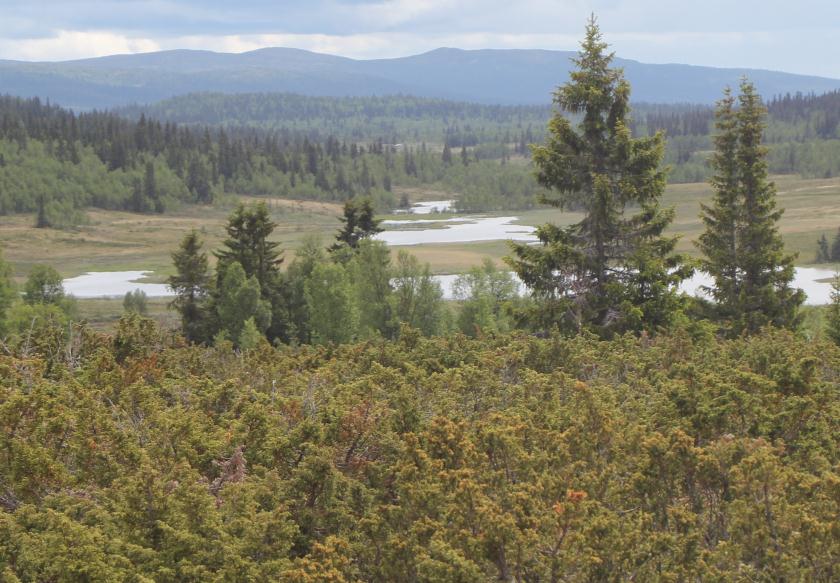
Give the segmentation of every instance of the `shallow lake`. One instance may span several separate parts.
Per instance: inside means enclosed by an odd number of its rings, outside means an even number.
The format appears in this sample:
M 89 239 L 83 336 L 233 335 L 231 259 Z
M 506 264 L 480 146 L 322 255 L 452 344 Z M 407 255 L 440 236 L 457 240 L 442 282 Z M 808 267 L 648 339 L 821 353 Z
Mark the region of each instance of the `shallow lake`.
M 449 243 L 461 243 L 510 239 L 518 241 L 537 241 L 533 226 L 513 224 L 519 217 L 495 217 L 463 216 L 465 217 L 440 220 L 420 219 L 426 223 L 434 223 L 439 225 L 432 228 L 416 229 L 404 228 L 420 222 L 420 220 L 401 220 L 383 221 L 382 226 L 404 227 L 403 229 L 385 230 L 375 237 L 391 246 L 406 246 L 424 244 Z
M 148 297 L 165 297 L 174 295 L 168 284 L 152 283 L 136 281 L 153 274 L 148 271 L 115 271 L 113 272 L 90 272 L 80 276 L 63 280 L 65 292 L 79 298 L 97 298 L 122 297 L 127 293 L 138 289 L 144 291 Z
M 414 203 L 411 207 L 409 211 L 412 214 L 416 214 L 421 215 L 426 214 L 446 212 L 451 209 L 455 201 L 453 200 L 442 200 L 440 201 L 430 201 Z
M 803 289 L 807 296 L 805 303 L 809 305 L 820 305 L 829 303 L 832 289 L 830 282 L 823 282 L 818 280 L 834 278 L 835 272 L 830 270 L 807 267 L 801 267 L 795 269 L 794 287 Z M 703 296 L 703 287 L 712 286 L 712 279 L 707 273 L 697 272 L 692 278 L 683 282 L 679 289 L 689 295 Z M 453 287 L 459 275 L 439 275 L 434 277 L 440 284 L 446 299 L 454 299 Z M 526 290 L 523 284 L 516 278 L 520 288 L 520 293 L 524 293 Z
M 174 294 L 167 284 L 138 282 L 152 273 L 147 271 L 117 271 L 113 272 L 91 272 L 77 277 L 64 280 L 65 292 L 79 298 L 98 298 L 121 297 L 130 291 L 139 289 L 145 292 L 148 297 L 168 297 Z M 829 270 L 809 267 L 796 268 L 796 273 L 793 285 L 804 290 L 807 295 L 806 305 L 819 305 L 829 303 L 832 289 L 830 283 L 818 281 L 833 278 L 834 272 Z M 701 287 L 711 285 L 711 278 L 703 273 L 699 273 L 681 285 L 681 290 L 691 295 L 702 295 Z M 453 286 L 459 275 L 434 275 L 435 280 L 440 283 L 446 299 L 454 299 Z M 520 293 L 527 291 L 520 285 Z

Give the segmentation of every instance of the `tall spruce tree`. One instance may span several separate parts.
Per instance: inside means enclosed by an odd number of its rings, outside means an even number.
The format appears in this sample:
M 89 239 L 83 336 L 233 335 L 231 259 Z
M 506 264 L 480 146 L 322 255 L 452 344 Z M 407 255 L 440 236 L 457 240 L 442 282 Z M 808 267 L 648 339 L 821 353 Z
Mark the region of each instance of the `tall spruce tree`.
M 702 269 L 712 277 L 714 285 L 704 289 L 716 302 L 718 313 L 723 319 L 731 319 L 736 309 L 740 292 L 741 279 L 739 275 L 738 242 L 742 211 L 739 166 L 737 157 L 738 145 L 738 122 L 735 109 L 735 98 L 727 86 L 722 99 L 718 102 L 715 117 L 716 134 L 714 138 L 715 151 L 710 162 L 714 172 L 710 182 L 714 191 L 712 206 L 701 204 L 701 218 L 706 228 L 699 238 L 697 246 L 706 258 L 700 262 Z
M 766 325 L 793 328 L 800 322 L 799 308 L 804 300 L 804 292 L 790 287 L 794 276 L 794 256 L 786 254 L 777 225 L 783 211 L 777 208 L 775 185 L 768 179 L 767 150 L 762 144 L 766 111 L 752 83 L 745 79 L 741 83 L 737 111 L 728 91 L 719 105 L 717 115 L 716 153 L 711 161 L 716 173 L 712 183 L 715 193 L 714 206 L 703 208 L 703 220 L 707 227 L 698 244 L 705 257 L 702 266 L 716 281 L 711 291 L 726 329 L 730 334 L 751 333 Z
M 210 278 L 207 255 L 202 250 L 202 241 L 196 231 L 191 231 L 183 239 L 178 250 L 172 254 L 173 261 L 176 271 L 175 275 L 170 276 L 168 283 L 175 293 L 175 298 L 170 305 L 181 315 L 182 332 L 187 339 L 193 342 L 201 342 L 209 340 L 206 318 L 206 303 L 209 297 Z
M 276 227 L 264 202 L 251 206 L 239 205 L 229 219 L 226 229 L 228 237 L 222 242 L 225 248 L 215 252 L 218 259 L 217 272 L 217 286 L 220 290 L 227 267 L 236 262 L 243 268 L 247 278 L 254 277 L 258 283 L 262 299 L 266 300 L 271 306 L 270 328 L 265 332 L 269 341 L 279 340 L 289 343 L 292 335 L 289 319 L 288 304 L 289 298 L 287 281 L 280 272 L 280 266 L 283 260 L 282 253 L 278 248 L 280 243 L 268 240 Z
M 554 101 L 560 108 L 549 124 L 549 136 L 546 145 L 531 147 L 539 183 L 557 193 L 555 198 L 546 197 L 542 202 L 561 208 L 580 209 L 584 214 L 583 220 L 565 229 L 547 223 L 536 231 L 541 245 L 512 244 L 514 256 L 507 260 L 538 301 L 530 316 L 536 327 L 575 330 L 588 328 L 607 336 L 620 330 L 653 328 L 666 323 L 679 308 L 678 283 L 690 272 L 682 266 L 682 258 L 673 252 L 677 239 L 661 235 L 673 218 L 673 211 L 660 208 L 660 201 L 665 185 L 665 173 L 660 167 L 665 140 L 661 132 L 652 137 L 632 138 L 628 125 L 630 87 L 621 70 L 609 67 L 613 59 L 593 17 L 587 25 L 585 38 L 569 82 L 557 90 Z M 564 113 L 581 117 L 576 128 Z

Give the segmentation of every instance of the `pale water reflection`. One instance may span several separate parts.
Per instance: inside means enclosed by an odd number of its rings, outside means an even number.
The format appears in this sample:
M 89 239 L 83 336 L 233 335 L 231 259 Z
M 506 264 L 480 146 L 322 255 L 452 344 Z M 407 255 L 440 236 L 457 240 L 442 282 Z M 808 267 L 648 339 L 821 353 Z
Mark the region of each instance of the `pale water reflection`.
M 803 289 L 807 296 L 805 303 L 809 305 L 821 305 L 829 303 L 832 290 L 831 281 L 819 281 L 834 278 L 835 272 L 829 270 L 809 267 L 801 267 L 795 269 L 795 276 L 792 287 Z M 710 276 L 703 272 L 697 272 L 691 279 L 684 281 L 680 287 L 681 291 L 689 295 L 704 297 L 703 288 L 711 286 L 713 282 Z M 434 275 L 435 280 L 440 284 L 446 299 L 456 299 L 454 295 L 454 285 L 459 275 Z M 525 294 L 527 290 L 523 284 L 514 276 L 519 288 L 519 294 Z
M 149 297 L 165 297 L 174 295 L 171 289 L 167 284 L 141 282 L 137 281 L 153 274 L 148 271 L 116 271 L 112 272 L 90 272 L 74 278 L 65 279 L 63 283 L 65 292 L 79 298 L 98 298 L 121 297 L 130 291 L 141 290 Z
M 128 291 L 141 290 L 149 297 L 170 297 L 174 294 L 167 284 L 138 282 L 153 273 L 148 271 L 115 271 L 113 272 L 92 272 L 76 277 L 64 280 L 64 288 L 67 293 L 79 298 L 106 298 L 123 297 Z M 803 289 L 807 293 L 806 305 L 820 305 L 829 303 L 832 289 L 830 281 L 836 274 L 830 270 L 808 267 L 796 268 L 793 286 Z M 703 295 L 703 287 L 712 285 L 711 279 L 706 273 L 697 273 L 694 277 L 682 283 L 680 290 L 690 295 Z M 454 299 L 454 284 L 459 276 L 455 274 L 433 276 L 435 280 L 440 284 L 446 299 Z M 522 295 L 528 291 L 519 281 L 519 291 Z
M 423 244 L 456 243 L 462 243 L 499 240 L 536 241 L 535 230 L 533 226 L 514 224 L 518 217 L 486 217 L 466 216 L 466 217 L 434 221 L 424 220 L 426 222 L 440 223 L 437 228 L 384 230 L 375 237 L 391 246 L 407 246 Z M 420 221 L 390 221 L 384 224 L 398 226 L 409 226 Z
M 411 214 L 430 214 L 434 212 L 438 213 L 450 211 L 455 201 L 453 200 L 444 200 L 440 201 L 434 201 L 418 202 L 413 204 L 410 210 Z

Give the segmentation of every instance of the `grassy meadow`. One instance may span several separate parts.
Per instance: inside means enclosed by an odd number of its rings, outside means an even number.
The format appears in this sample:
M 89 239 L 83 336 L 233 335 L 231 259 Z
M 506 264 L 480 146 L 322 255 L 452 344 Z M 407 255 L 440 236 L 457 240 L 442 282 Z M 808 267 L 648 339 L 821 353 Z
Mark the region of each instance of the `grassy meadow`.
M 14 265 L 18 279 L 23 280 L 33 264 L 48 263 L 68 278 L 90 271 L 143 270 L 155 272 L 148 281 L 163 281 L 171 272 L 171 254 L 187 230 L 196 229 L 202 233 L 208 249 L 217 248 L 224 236 L 224 224 L 236 201 L 230 200 L 223 204 L 212 206 L 187 206 L 166 215 L 142 215 L 118 211 L 89 210 L 87 224 L 72 230 L 34 229 L 32 215 L 0 216 L 0 244 L 7 259 Z M 798 265 L 808 265 L 813 262 L 817 238 L 824 232 L 831 240 L 840 225 L 840 179 L 804 179 L 794 176 L 775 176 L 779 205 L 785 209 L 781 229 L 789 251 L 798 253 Z M 244 201 L 267 200 L 278 227 L 274 235 L 285 250 L 285 258 L 290 261 L 305 235 L 318 235 L 327 243 L 338 229 L 341 204 L 242 197 Z M 504 240 L 468 243 L 415 245 L 406 247 L 422 261 L 430 263 L 435 273 L 455 273 L 465 271 L 487 257 L 500 261 L 509 251 Z M 711 188 L 703 183 L 670 185 L 663 203 L 676 209 L 676 217 L 671 230 L 682 235 L 679 250 L 696 256 L 693 242 L 702 231 L 700 204 L 709 200 Z M 551 208 L 541 208 L 528 211 L 498 213 L 518 216 L 520 224 L 537 225 L 548 221 L 568 225 L 581 216 Z M 122 311 L 121 300 L 80 300 L 80 311 L 92 322 L 109 323 Z M 411 189 L 405 193 L 413 201 L 454 198 L 457 194 L 425 189 Z M 165 300 L 150 300 L 150 310 L 155 317 L 166 318 Z M 405 215 L 387 215 L 382 218 L 412 218 Z

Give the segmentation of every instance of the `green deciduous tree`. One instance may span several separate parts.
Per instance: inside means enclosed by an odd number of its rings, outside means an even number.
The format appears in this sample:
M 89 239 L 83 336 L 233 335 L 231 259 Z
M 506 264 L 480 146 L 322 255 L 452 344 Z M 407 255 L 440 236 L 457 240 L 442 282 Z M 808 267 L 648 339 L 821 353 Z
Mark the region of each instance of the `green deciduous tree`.
M 24 287 L 24 301 L 29 304 L 60 304 L 65 298 L 65 292 L 63 286 L 63 278 L 55 269 L 47 265 L 36 265 L 31 269 Z
M 620 70 L 610 67 L 612 60 L 594 18 L 587 24 L 586 35 L 570 81 L 556 91 L 555 102 L 561 108 L 550 122 L 547 144 L 531 148 L 539 182 L 557 194 L 556 198 L 544 197 L 543 202 L 562 208 L 574 208 L 584 212 L 584 219 L 568 228 L 544 225 L 536 231 L 541 245 L 514 244 L 511 265 L 539 303 L 531 315 L 534 326 L 576 331 L 587 327 L 605 335 L 627 329 L 654 328 L 667 322 L 679 308 L 677 285 L 690 272 L 680 267 L 683 258 L 673 253 L 677 238 L 662 236 L 673 217 L 673 210 L 659 207 L 665 184 L 665 172 L 660 168 L 665 138 L 660 132 L 651 137 L 633 138 L 628 125 L 630 87 Z M 580 117 L 580 124 L 575 128 L 564 112 Z
M 294 340 L 301 343 L 311 343 L 310 311 L 306 296 L 306 283 L 311 277 L 316 265 L 328 260 L 320 239 L 315 236 L 307 236 L 302 242 L 300 247 L 296 251 L 295 256 L 286 273 L 288 296 L 287 306 L 288 314 L 288 320 Z
M 466 335 L 474 336 L 489 332 L 508 331 L 512 325 L 510 310 L 510 303 L 518 296 L 518 284 L 509 272 L 499 270 L 490 258 L 486 258 L 481 267 L 475 267 L 455 281 L 453 296 L 462 302 L 457 321 L 458 329 Z
M 355 255 L 348 265 L 353 284 L 356 305 L 358 309 L 360 336 L 365 338 L 380 335 L 389 338 L 396 334 L 396 324 L 394 320 L 392 296 L 390 250 L 383 242 L 368 240 L 361 240 L 358 246 Z
M 309 309 L 312 340 L 321 343 L 342 343 L 351 341 L 357 335 L 359 316 L 354 300 L 352 287 L 345 267 L 340 264 L 329 262 L 316 263 L 309 279 L 305 282 L 305 292 Z
M 244 269 L 237 261 L 227 264 L 219 290 L 216 305 L 219 326 L 226 336 L 237 346 L 248 319 L 252 319 L 258 331 L 263 332 L 267 329 L 271 322 L 271 305 L 262 298 L 259 283 L 255 275 L 247 277 Z
M 401 249 L 398 255 L 393 276 L 395 315 L 398 321 L 405 323 L 418 330 L 425 336 L 431 336 L 445 332 L 447 321 L 447 309 L 443 301 L 443 292 L 440 285 L 433 277 L 428 264 L 422 265 L 416 257 Z
M 142 289 L 137 289 L 126 293 L 123 299 L 123 308 L 125 312 L 134 313 L 144 316 L 147 314 L 148 306 L 147 295 Z

